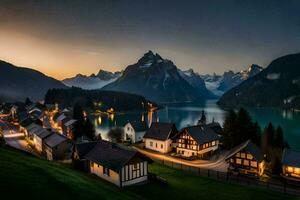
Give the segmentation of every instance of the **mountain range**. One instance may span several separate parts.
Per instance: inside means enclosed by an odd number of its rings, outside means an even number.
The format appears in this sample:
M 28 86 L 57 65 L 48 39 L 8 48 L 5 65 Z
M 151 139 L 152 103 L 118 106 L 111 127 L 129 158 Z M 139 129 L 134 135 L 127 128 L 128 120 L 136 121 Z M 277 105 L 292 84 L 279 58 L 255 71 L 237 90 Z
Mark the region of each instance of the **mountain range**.
M 255 64 L 252 64 L 246 69 L 239 72 L 235 73 L 231 70 L 226 72 L 225 71 L 223 75 L 218 75 L 214 73 L 213 75 L 209 75 L 209 74 L 205 75 L 201 75 L 201 78 L 205 81 L 206 87 L 216 95 L 219 96 L 223 95 L 226 92 L 232 88 L 240 84 L 247 79 L 256 75 L 262 71 L 264 69 L 260 66 Z
M 295 108 L 300 109 L 300 53 L 296 54 L 293 54 L 281 57 L 273 61 L 260 73 L 250 78 L 243 82 L 239 85 L 233 88 L 224 94 L 219 100 L 219 104 L 223 106 L 230 107 L 242 106 L 279 107 Z
M 46 93 L 50 88 L 68 88 L 64 84 L 57 80 L 53 78 L 49 77 L 42 73 L 38 71 L 31 69 L 22 67 L 18 67 L 4 61 L 0 61 L 0 99 L 3 101 L 21 101 L 28 97 L 33 100 L 43 100 Z
M 151 51 L 149 51 L 141 57 L 135 64 L 128 66 L 117 80 L 103 87 L 102 90 L 122 91 L 141 95 L 153 101 L 162 103 L 177 102 L 186 102 L 206 99 L 215 97 L 205 86 L 203 79 L 197 74 L 192 71 L 181 71 L 175 66 L 173 62 L 167 59 L 163 59 L 159 54 L 155 54 Z
M 75 87 L 79 87 L 79 88 L 91 90 L 96 89 L 100 89 L 106 85 L 113 82 L 118 79 L 121 75 L 121 72 L 116 72 L 114 73 L 102 70 L 99 70 L 98 74 L 92 74 L 89 76 L 79 74 L 74 77 L 70 78 L 68 78 L 61 81 L 66 85 L 70 87 L 74 86 Z

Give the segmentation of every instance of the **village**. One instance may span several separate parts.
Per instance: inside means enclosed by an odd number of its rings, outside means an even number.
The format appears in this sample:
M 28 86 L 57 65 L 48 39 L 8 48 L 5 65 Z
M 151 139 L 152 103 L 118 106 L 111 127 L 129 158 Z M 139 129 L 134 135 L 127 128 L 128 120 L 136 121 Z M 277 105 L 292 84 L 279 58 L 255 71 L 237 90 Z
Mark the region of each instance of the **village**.
M 266 157 L 259 147 L 249 139 L 230 149 L 223 149 L 222 144 L 222 137 L 223 128 L 217 121 L 207 122 L 204 111 L 200 117 L 197 124 L 178 130 L 175 124 L 168 122 L 152 122 L 149 128 L 144 122 L 128 121 L 122 128 L 123 132 L 121 142 L 115 142 L 104 140 L 99 137 L 91 138 L 84 135 L 73 140 L 77 120 L 72 118 L 74 111 L 70 108 L 61 108 L 57 105 L 44 105 L 40 103 L 27 102 L 29 103 L 2 104 L 0 108 L 0 132 L 8 146 L 30 153 L 38 157 L 53 161 L 73 163 L 76 168 L 87 173 L 93 174 L 119 187 L 123 187 L 138 184 L 146 184 L 153 175 L 148 172 L 148 165 L 154 162 L 166 162 L 191 168 L 211 170 L 217 172 L 231 174 L 241 176 L 245 178 L 269 181 L 265 173 L 268 167 Z M 300 152 L 284 148 L 281 160 L 281 172 L 277 181 L 287 183 L 296 186 L 300 184 Z M 165 183 L 169 180 L 160 179 L 159 175 L 155 177 Z M 86 117 L 87 113 L 82 114 Z

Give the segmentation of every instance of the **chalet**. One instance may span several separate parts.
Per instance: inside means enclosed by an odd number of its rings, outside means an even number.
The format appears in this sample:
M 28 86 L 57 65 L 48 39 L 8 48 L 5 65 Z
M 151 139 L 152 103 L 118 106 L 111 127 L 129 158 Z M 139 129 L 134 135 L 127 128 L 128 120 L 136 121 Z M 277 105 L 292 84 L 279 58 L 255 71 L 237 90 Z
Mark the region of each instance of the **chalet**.
M 44 141 L 45 139 L 52 134 L 51 132 L 47 130 L 42 128 L 40 130 L 38 127 L 38 130 L 37 128 L 33 134 L 33 140 L 36 150 L 41 153 L 42 151 L 43 153 L 44 147 L 43 149 Z
M 74 160 L 79 160 L 85 163 L 86 169 L 91 173 L 96 175 L 101 178 L 114 184 L 120 187 L 122 187 L 144 182 L 148 180 L 148 164 L 151 160 L 138 152 L 124 147 L 117 144 L 106 141 L 101 140 L 96 142 L 82 143 L 76 145 L 73 155 Z
M 148 127 L 147 126 L 145 122 L 135 121 L 133 122 L 127 122 L 124 127 L 124 141 L 129 141 L 133 143 L 139 142 L 142 141 L 143 138 L 145 134 Z
M 210 154 L 214 151 L 218 149 L 219 141 L 220 136 L 211 129 L 201 125 L 196 125 L 198 126 L 193 126 L 185 128 L 176 136 L 176 153 L 181 155 L 185 157 L 198 157 L 203 158 Z
M 282 176 L 288 180 L 295 181 L 300 181 L 300 152 L 287 149 L 285 149 L 283 153 L 282 162 Z
M 265 166 L 264 161 L 264 156 L 260 149 L 254 144 L 249 140 L 239 145 L 231 150 L 226 158 L 226 159 L 229 164 L 229 171 L 238 171 L 239 173 L 250 174 L 256 175 L 259 176 L 263 174 Z
M 44 144 L 44 149 L 46 156 L 47 159 L 50 160 L 61 160 L 70 159 L 71 157 L 72 152 L 73 142 L 65 136 L 60 134 L 54 133 L 53 132 L 50 136 L 45 139 Z
M 149 129 L 144 136 L 143 140 L 145 144 L 145 148 L 163 153 L 167 153 L 172 151 L 173 147 L 172 145 L 172 141 L 173 137 L 177 134 L 177 130 L 175 124 L 171 123 L 153 122 L 150 127 Z

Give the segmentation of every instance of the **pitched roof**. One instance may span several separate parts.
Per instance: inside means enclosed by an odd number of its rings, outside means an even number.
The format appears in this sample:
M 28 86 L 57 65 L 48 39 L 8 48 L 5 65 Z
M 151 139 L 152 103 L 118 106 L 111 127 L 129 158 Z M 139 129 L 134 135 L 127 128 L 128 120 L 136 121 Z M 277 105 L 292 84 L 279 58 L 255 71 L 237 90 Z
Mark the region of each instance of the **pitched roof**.
M 221 134 L 222 133 L 222 129 L 221 125 L 217 122 L 211 122 L 211 123 L 204 125 L 207 127 L 211 129 L 218 134 Z
M 213 130 L 204 126 L 198 125 L 197 126 L 193 126 L 185 128 L 184 128 L 191 137 L 199 144 L 205 144 L 205 143 L 217 140 L 220 138 Z
M 67 140 L 69 140 L 68 138 L 60 134 L 54 133 L 53 132 L 50 136 L 45 139 L 45 144 L 50 147 L 52 147 L 50 148 L 54 147 Z
M 171 123 L 153 122 L 147 132 L 145 133 L 144 138 L 147 138 L 160 140 L 164 141 L 170 138 L 176 134 L 177 130 L 174 124 L 172 123 Z
M 70 119 L 64 123 L 64 127 L 65 125 L 66 127 L 71 125 L 75 123 L 77 120 L 73 119 Z
M 283 153 L 282 162 L 283 165 L 286 165 L 295 167 L 300 168 L 300 151 L 294 151 L 289 149 L 285 149 Z
M 237 153 L 241 151 L 241 150 L 245 150 L 245 151 L 250 153 L 256 160 L 260 162 L 261 161 L 264 159 L 264 156 L 262 152 L 259 147 L 258 147 L 249 140 L 247 140 L 247 141 L 237 146 L 230 150 L 229 154 L 226 156 L 226 160 L 227 159 L 233 156 Z
M 149 128 L 148 127 L 146 123 L 145 122 L 137 121 L 130 121 L 127 123 L 126 124 L 130 123 L 132 127 L 133 127 L 136 132 L 145 131 Z
M 97 143 L 98 142 L 93 141 L 95 142 L 87 142 L 76 144 L 76 147 L 77 153 L 80 159 L 81 159 L 94 148 Z
M 43 139 L 51 135 L 52 133 L 49 131 L 43 128 L 41 129 L 37 130 L 39 131 L 34 132 L 35 135 L 40 138 Z
M 66 117 L 64 113 L 60 114 L 57 118 L 56 121 L 61 121 L 65 119 Z
M 124 166 L 133 158 L 137 156 L 138 157 L 144 160 L 148 159 L 146 157 L 134 150 L 129 149 L 124 147 L 117 144 L 102 140 L 96 142 L 95 146 L 84 156 L 84 158 L 91 161 L 102 165 L 113 170 L 118 171 Z M 79 144 L 77 145 L 81 145 L 83 144 Z

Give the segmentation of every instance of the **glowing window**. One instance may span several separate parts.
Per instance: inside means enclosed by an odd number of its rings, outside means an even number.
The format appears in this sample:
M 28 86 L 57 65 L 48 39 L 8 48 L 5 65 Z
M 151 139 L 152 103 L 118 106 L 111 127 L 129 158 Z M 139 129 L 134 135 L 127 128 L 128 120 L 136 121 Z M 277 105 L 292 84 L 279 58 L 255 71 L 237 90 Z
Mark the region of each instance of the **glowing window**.
M 236 157 L 240 157 L 240 153 L 238 153 L 237 152 Z
M 255 167 L 256 169 L 257 165 L 257 162 L 255 161 L 251 161 L 251 167 Z
M 295 174 L 300 174 L 300 168 L 295 168 L 294 171 Z
M 245 166 L 249 166 L 249 161 L 248 160 L 244 160 L 243 163 Z
M 245 153 L 241 153 L 241 158 L 245 158 L 246 156 L 246 154 Z
M 247 154 L 247 159 L 251 159 L 249 160 L 253 159 L 253 156 L 251 154 Z
M 216 142 L 214 140 L 212 143 L 212 146 L 215 146 L 216 144 Z
M 236 159 L 236 164 L 242 164 L 242 160 L 240 159 Z
M 287 171 L 292 173 L 294 169 L 293 167 L 287 167 Z

